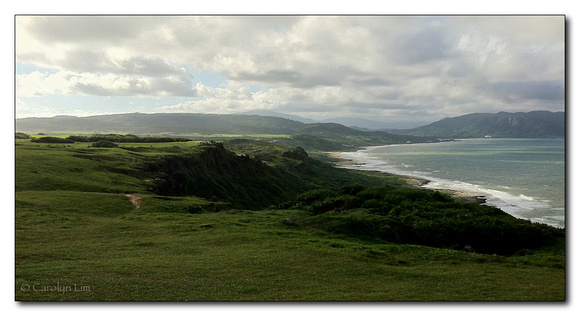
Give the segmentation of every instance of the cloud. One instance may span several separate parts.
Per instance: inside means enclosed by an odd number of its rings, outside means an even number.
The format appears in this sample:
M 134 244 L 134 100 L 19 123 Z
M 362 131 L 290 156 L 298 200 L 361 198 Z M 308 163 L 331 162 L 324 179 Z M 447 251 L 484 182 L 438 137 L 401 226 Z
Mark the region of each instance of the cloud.
M 17 74 L 17 95 L 24 96 L 51 94 L 78 94 L 151 97 L 184 96 L 192 99 L 159 109 L 165 111 L 231 112 L 239 110 L 262 109 L 319 114 L 335 111 L 341 115 L 394 115 L 394 110 L 428 114 L 438 118 L 468 113 L 479 108 L 494 111 L 522 108 L 562 110 L 564 79 L 564 18 L 560 16 L 227 16 L 47 16 L 16 17 L 16 62 L 38 65 L 55 72 Z M 189 70 L 218 74 L 226 78 L 222 86 L 212 86 L 193 77 Z
M 524 100 L 532 100 L 555 101 L 559 103 L 564 102 L 564 88 L 561 82 L 557 81 L 540 81 L 542 82 L 533 81 L 531 82 L 502 82 L 494 83 L 491 87 L 498 96 L 504 99 L 508 102 L 521 102 Z
M 431 61 L 444 59 L 451 52 L 451 44 L 449 39 L 445 39 L 443 32 L 436 29 L 429 28 L 418 32 L 409 36 L 400 36 L 394 41 L 393 45 L 397 48 L 396 53 L 398 61 L 409 64 L 423 63 Z
M 192 88 L 190 75 L 184 71 L 175 74 L 162 77 L 140 76 L 128 74 L 120 74 L 108 73 L 104 74 L 87 72 L 79 73 L 68 71 L 62 71 L 52 74 L 47 74 L 36 71 L 29 74 L 16 75 L 16 87 L 17 95 L 21 97 L 39 97 L 45 95 L 63 94 L 64 95 L 85 94 L 103 96 L 154 96 L 158 97 L 171 96 L 187 96 L 191 97 L 195 96 L 195 92 Z

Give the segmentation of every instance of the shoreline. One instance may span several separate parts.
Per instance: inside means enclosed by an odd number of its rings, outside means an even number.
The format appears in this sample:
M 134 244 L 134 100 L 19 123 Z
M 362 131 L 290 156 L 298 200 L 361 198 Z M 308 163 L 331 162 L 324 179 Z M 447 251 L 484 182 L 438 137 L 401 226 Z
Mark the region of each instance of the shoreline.
M 431 180 L 418 177 L 397 174 L 380 171 L 378 170 L 374 171 L 366 170 L 372 172 L 378 172 L 391 175 L 396 176 L 404 180 L 408 184 L 416 188 L 432 190 L 447 194 L 458 200 L 466 202 L 480 204 L 485 204 L 488 199 L 484 196 L 466 192 L 457 190 L 447 189 L 427 188 L 424 186 L 431 182 Z M 340 160 L 334 163 L 334 165 L 339 168 L 343 168 L 348 169 L 352 166 L 361 166 L 366 164 L 350 159 L 341 158 L 341 152 L 325 152 L 332 158 Z
M 481 186 L 476 184 L 433 177 L 429 172 L 417 172 L 410 170 L 402 170 L 385 163 L 380 159 L 365 155 L 365 152 L 374 148 L 391 146 L 387 145 L 384 146 L 372 146 L 343 150 L 339 152 L 335 151 L 326 153 L 336 167 L 339 168 L 377 172 L 397 177 L 412 186 L 441 192 L 459 201 L 475 203 L 497 208 L 516 218 L 560 228 L 566 228 L 566 205 L 552 204 L 552 197 L 544 195 L 540 192 L 535 192 L 539 197 L 524 195 L 521 190 L 512 190 L 507 186 Z M 401 165 L 408 168 L 402 161 Z

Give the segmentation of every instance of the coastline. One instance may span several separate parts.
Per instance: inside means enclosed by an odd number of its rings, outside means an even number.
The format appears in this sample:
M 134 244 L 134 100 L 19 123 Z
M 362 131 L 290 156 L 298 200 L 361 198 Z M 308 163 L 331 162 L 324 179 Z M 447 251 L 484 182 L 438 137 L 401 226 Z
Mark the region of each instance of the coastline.
M 437 191 L 450 195 L 451 197 L 461 201 L 479 204 L 484 204 L 488 201 L 485 196 L 479 195 L 458 190 L 445 189 L 427 188 L 424 186 L 431 182 L 431 180 L 418 177 L 389 173 L 377 170 L 372 172 L 378 172 L 396 176 L 402 179 L 412 186 L 417 188 L 426 189 Z M 335 167 L 348 169 L 354 166 L 361 166 L 365 164 L 354 160 L 340 157 L 342 152 L 325 152 L 332 158 L 339 160 L 334 163 Z

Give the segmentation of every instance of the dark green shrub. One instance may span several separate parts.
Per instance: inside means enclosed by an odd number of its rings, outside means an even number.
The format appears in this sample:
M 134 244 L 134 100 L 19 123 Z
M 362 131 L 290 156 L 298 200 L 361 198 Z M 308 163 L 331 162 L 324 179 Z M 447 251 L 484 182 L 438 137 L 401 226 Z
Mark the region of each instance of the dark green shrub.
M 383 208 L 386 204 L 384 201 L 376 199 L 369 199 L 371 200 L 366 200 L 362 202 L 361 207 L 364 208 L 371 208 L 369 209 L 378 208 Z
M 399 243 L 403 243 L 408 240 L 406 233 L 409 229 L 399 220 L 396 218 L 386 217 L 384 221 L 381 223 L 382 225 L 377 232 L 378 237 L 386 241 Z
M 448 202 L 452 201 L 452 198 L 450 196 L 443 194 L 442 193 L 438 191 L 434 191 L 433 195 L 433 199 L 436 201 L 443 202 Z
M 110 141 L 104 140 L 100 140 L 92 144 L 91 147 L 109 148 L 119 147 L 118 146 L 117 144 Z
M 362 201 L 376 199 L 383 199 L 386 193 L 384 189 L 382 188 L 367 188 L 360 190 L 356 195 L 358 199 Z
M 345 210 L 350 209 L 356 206 L 356 201 L 354 197 L 350 196 L 339 196 L 327 198 L 322 201 L 315 201 L 312 205 L 312 211 L 317 214 L 324 213 L 330 211 L 341 211 Z
M 385 241 L 452 249 L 464 251 L 503 255 L 511 255 L 523 249 L 535 249 L 563 242 L 564 230 L 515 218 L 496 208 L 474 203 L 466 203 L 457 201 L 443 193 L 429 190 L 400 187 L 366 187 L 353 186 L 340 188 L 336 194 L 329 190 L 318 190 L 302 195 L 302 209 L 318 214 L 317 226 L 332 232 L 360 238 L 377 238 Z
M 30 135 L 20 132 L 16 132 L 15 135 L 15 139 L 30 139 L 31 137 Z
M 346 186 L 343 186 L 339 191 L 340 194 L 356 195 L 358 193 L 364 189 L 365 189 L 365 187 L 361 185 L 350 185 Z
M 90 142 L 89 138 L 85 136 L 79 136 L 71 135 L 66 138 L 75 142 Z
M 314 190 L 306 192 L 300 195 L 297 200 L 299 205 L 304 205 L 304 206 L 312 204 L 315 201 L 319 201 L 323 200 L 327 198 L 336 196 L 336 193 L 330 190 L 326 189 L 317 189 L 319 190 Z
M 74 143 L 74 141 L 68 139 L 56 137 L 46 136 L 48 137 L 35 138 L 31 139 L 31 142 L 44 143 Z
M 376 224 L 374 221 L 359 217 L 353 216 L 343 217 L 337 219 L 336 223 L 330 227 L 330 231 L 334 233 L 343 234 L 347 236 L 358 237 L 374 237 L 376 230 Z

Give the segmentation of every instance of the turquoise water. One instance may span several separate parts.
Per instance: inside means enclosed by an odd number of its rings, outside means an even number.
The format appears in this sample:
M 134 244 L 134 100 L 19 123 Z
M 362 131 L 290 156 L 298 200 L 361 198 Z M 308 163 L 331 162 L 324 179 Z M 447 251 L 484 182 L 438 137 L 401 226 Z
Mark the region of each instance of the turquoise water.
M 498 207 L 513 216 L 558 227 L 565 227 L 565 139 L 489 139 L 467 139 L 451 142 L 423 144 L 408 144 L 371 147 L 355 152 L 341 152 L 341 158 L 353 160 L 362 164 L 350 166 L 350 168 L 379 171 L 423 178 L 431 181 L 424 187 L 456 190 L 483 196 L 487 199 L 486 204 Z

